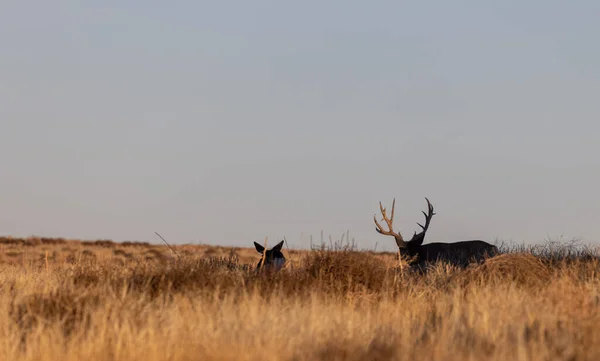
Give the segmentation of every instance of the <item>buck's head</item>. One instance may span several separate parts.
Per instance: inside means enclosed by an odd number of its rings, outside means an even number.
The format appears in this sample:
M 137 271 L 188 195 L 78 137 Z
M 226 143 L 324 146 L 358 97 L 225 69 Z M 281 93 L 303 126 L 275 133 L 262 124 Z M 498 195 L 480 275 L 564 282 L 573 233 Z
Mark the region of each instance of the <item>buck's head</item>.
M 383 219 L 388 225 L 388 231 L 384 230 L 374 215 L 374 221 L 376 225 L 376 231 L 381 234 L 394 237 L 401 254 L 407 254 L 412 256 L 422 244 L 425 238 L 426 232 L 430 224 L 431 219 L 435 214 L 432 206 L 429 200 L 425 198 L 428 205 L 428 213 L 422 212 L 425 216 L 426 220 L 424 226 L 418 223 L 417 224 L 423 229 L 419 234 L 415 232 L 411 240 L 405 241 L 400 232 L 393 231 L 393 222 L 395 206 L 395 198 L 393 201 L 391 213 L 390 217 L 387 216 L 386 209 L 382 206 L 381 201 L 379 204 Z
M 268 268 L 278 270 L 282 268 L 285 264 L 286 260 L 281 250 L 285 241 L 282 241 L 270 249 L 266 250 L 265 251 L 265 247 L 256 242 L 254 242 L 255 247 L 258 253 L 259 253 L 263 256 L 257 265 L 257 269 L 264 268 Z

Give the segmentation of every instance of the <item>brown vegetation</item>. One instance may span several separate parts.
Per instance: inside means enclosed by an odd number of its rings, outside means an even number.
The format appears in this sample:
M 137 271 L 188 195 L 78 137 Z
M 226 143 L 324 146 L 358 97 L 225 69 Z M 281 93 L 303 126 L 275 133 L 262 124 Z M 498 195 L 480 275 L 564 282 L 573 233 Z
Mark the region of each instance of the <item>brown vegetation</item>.
M 256 272 L 255 266 L 260 256 L 253 247 L 248 249 L 190 245 L 174 246 L 177 257 L 165 246 L 124 244 L 113 242 L 46 242 L 31 246 L 31 240 L 0 242 L 0 359 L 9 360 L 412 360 L 600 360 L 600 263 L 591 250 L 575 251 L 556 248 L 514 250 L 464 269 L 438 262 L 424 274 L 397 268 L 393 255 L 358 251 L 348 248 L 285 252 L 294 262 L 279 272 Z

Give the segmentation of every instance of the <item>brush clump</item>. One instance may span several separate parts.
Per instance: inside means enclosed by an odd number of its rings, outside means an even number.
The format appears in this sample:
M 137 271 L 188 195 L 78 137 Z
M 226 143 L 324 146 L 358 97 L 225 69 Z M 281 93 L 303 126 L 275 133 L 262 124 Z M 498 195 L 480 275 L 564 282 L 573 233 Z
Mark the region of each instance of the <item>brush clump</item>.
M 470 268 L 464 273 L 463 278 L 468 282 L 476 281 L 482 284 L 487 284 L 503 282 L 507 282 L 516 286 L 533 287 L 540 287 L 546 285 L 551 281 L 552 275 L 550 267 L 540 258 L 528 253 L 519 252 L 515 253 L 502 254 L 488 259 L 483 263 Z

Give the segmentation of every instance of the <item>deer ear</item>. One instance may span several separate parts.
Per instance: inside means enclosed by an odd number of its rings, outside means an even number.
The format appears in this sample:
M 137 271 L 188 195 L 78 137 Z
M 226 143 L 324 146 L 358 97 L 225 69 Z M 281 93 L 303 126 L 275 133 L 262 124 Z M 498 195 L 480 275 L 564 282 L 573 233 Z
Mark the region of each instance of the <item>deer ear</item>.
M 418 234 L 415 232 L 413 236 L 410 241 L 406 242 L 414 246 L 421 246 L 424 240 L 424 233 L 422 232 Z
M 275 250 L 280 251 L 282 248 L 284 244 L 284 243 L 283 239 L 282 241 L 272 248 Z
M 264 251 L 264 247 L 256 242 L 254 240 L 254 244 L 257 251 L 258 252 L 262 254 Z

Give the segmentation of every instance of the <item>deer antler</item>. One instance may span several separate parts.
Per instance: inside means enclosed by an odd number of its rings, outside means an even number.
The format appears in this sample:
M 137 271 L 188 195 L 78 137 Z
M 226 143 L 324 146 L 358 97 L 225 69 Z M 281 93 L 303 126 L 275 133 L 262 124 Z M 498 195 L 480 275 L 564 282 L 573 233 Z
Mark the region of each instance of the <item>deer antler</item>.
M 384 230 L 377 220 L 374 214 L 374 221 L 376 225 L 376 231 L 381 234 L 385 235 L 394 236 L 394 237 L 399 248 L 405 247 L 405 243 L 401 234 L 393 231 L 393 221 L 395 209 L 395 197 L 392 205 L 391 216 L 389 219 L 386 214 L 386 210 L 383 206 L 381 202 L 379 202 L 380 208 L 381 213 L 383 217 L 383 219 L 387 224 L 389 230 Z
M 419 245 L 423 244 L 424 239 L 432 218 L 436 213 L 434 213 L 434 209 L 432 205 L 427 197 L 424 198 L 426 199 L 428 206 L 428 214 L 423 211 L 422 212 L 425 217 L 425 224 L 424 226 L 417 222 L 417 223 L 422 229 L 422 231 L 418 234 L 415 232 L 410 242 L 414 242 L 414 244 Z

